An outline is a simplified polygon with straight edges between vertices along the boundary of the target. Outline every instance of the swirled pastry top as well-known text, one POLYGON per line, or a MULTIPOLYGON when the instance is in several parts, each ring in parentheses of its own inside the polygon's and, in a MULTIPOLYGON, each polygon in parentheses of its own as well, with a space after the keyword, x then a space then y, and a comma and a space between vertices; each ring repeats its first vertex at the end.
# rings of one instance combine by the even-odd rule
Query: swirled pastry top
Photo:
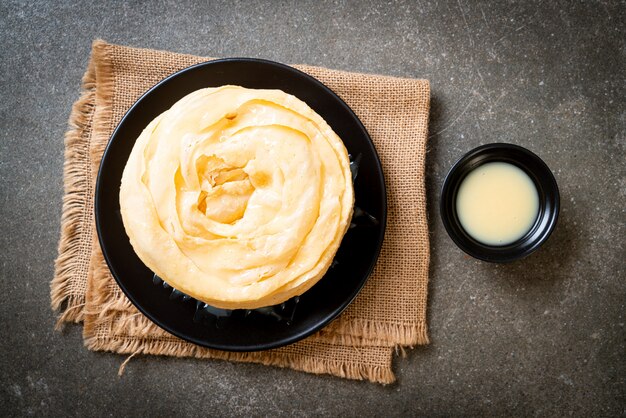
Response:
POLYGON ((120 193, 121 212, 125 229, 138 256, 148 267, 173 287, 213 306, 230 309, 263 307, 280 303, 309 289, 324 275, 331 263, 350 222, 354 200, 348 154, 340 138, 321 117, 302 101, 280 90, 254 90, 233 85, 198 90, 184 97, 150 123, 136 140, 123 174, 120 193))

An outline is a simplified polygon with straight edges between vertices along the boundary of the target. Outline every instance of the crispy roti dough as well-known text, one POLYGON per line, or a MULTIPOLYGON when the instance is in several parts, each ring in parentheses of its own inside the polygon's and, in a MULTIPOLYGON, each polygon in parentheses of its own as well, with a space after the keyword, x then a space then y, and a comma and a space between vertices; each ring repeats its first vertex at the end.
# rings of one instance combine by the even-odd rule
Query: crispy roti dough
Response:
POLYGON ((251 309, 280 303, 309 289, 323 276, 330 266, 351 219, 354 197, 348 154, 340 138, 321 117, 302 101, 280 90, 257 90, 233 85, 198 90, 186 96, 152 121, 141 134, 134 145, 122 177, 120 201, 123 224, 135 251, 144 264, 173 287, 212 306, 228 309, 251 309))

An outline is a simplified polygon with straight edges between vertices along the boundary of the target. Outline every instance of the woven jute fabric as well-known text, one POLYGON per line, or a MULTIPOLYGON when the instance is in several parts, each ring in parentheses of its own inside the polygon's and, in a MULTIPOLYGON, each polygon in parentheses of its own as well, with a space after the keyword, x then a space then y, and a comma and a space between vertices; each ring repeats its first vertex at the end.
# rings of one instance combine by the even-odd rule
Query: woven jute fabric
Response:
POLYGON ((318 79, 339 95, 355 112, 368 130, 381 159, 388 193, 388 223, 381 253, 371 277, 356 299, 342 315, 321 331, 297 343, 282 348, 259 352, 233 353, 202 348, 172 336, 148 320, 129 302, 112 277, 99 247, 94 224, 93 201, 96 176, 103 151, 114 129, 127 110, 145 91, 167 76, 183 68, 210 59, 201 57, 114 45, 99 40, 94 42, 81 96, 73 107, 65 140, 64 195, 59 254, 51 287, 52 308, 60 313, 59 322, 82 322, 85 345, 90 349, 129 354, 148 354, 220 359, 286 367, 313 373, 326 373, 347 378, 389 383, 395 380, 392 368, 393 354, 403 347, 427 343, 426 308, 429 256, 425 187, 425 157, 430 93, 428 81, 353 73, 303 65, 294 66, 318 79))

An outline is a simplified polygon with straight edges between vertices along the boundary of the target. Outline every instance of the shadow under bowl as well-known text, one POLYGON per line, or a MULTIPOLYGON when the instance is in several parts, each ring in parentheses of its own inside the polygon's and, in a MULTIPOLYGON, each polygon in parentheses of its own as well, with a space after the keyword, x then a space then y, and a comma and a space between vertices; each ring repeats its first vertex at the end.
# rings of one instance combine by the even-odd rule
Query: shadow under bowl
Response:
POLYGON ((526 149, 516 145, 504 143, 492 143, 472 149, 455 163, 449 171, 443 183, 440 202, 440 216, 449 235, 458 247, 471 256, 484 261, 501 263, 513 261, 527 256, 539 248, 548 238, 556 226, 559 213, 560 201, 558 186, 550 169, 538 156, 526 149), (511 244, 500 246, 490 246, 476 240, 464 230, 459 220, 456 207, 456 201, 459 188, 462 182, 469 173, 481 165, 492 162, 501 162, 513 164, 523 170, 532 180, 537 190, 539 198, 539 213, 533 225, 527 233, 511 244))

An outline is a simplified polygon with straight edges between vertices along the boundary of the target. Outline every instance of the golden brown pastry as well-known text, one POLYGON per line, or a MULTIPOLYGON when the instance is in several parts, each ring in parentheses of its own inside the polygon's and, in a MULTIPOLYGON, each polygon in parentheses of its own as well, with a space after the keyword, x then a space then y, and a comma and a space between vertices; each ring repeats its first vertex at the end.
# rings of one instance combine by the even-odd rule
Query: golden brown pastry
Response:
POLYGON ((136 141, 123 174, 120 193, 121 212, 126 232, 135 251, 144 264, 173 287, 213 306, 229 309, 270 306, 301 294, 314 285, 327 271, 350 223, 354 200, 348 154, 341 140, 324 120, 301 100, 280 90, 254 90, 233 85, 199 90, 184 97, 150 123, 136 141))

